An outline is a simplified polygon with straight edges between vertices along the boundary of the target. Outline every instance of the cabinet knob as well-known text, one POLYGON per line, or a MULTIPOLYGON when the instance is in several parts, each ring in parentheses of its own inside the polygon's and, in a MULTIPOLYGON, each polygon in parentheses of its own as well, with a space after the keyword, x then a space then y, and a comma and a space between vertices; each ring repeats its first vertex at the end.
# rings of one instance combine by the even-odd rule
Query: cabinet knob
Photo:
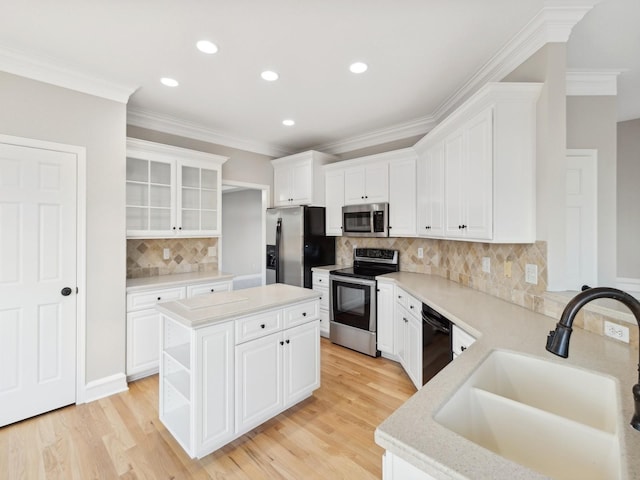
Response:
POLYGON ((302 316, 305 317, 306 317, 307 313, 306 312, 302 312, 302 316))
POLYGON ((290 341, 288 338, 286 341, 286 344, 289 344, 290 342, 290 341))
POLYGON ((285 344, 283 343, 285 342, 281 341, 279 342, 281 346, 285 344))
POLYGON ((260 325, 260 326, 263 330, 266 326, 264 323, 260 325))
POLYGON ((407 318, 403 317, 404 322, 407 323, 408 323, 408 322, 407 318))
POLYGON ((319 282, 322 282, 322 279, 318 279, 319 282))
POLYGON ((158 302, 160 299, 161 301, 161 297, 157 297, 158 302))
POLYGON ((321 295, 319 299, 322 300, 322 296, 321 295))
POLYGON ((410 309, 414 309, 414 305, 410 305, 410 309))
POLYGON ((174 227, 172 227, 173 230, 177 230, 176 229, 175 225, 174 227))
POLYGON ((211 292, 215 292, 215 291, 212 287, 210 290, 211 292))
POLYGON ((368 199, 368 195, 367 197, 366 194, 364 198, 367 199, 368 199))
POLYGON ((466 350, 466 347, 465 346, 461 346, 461 350, 462 352, 466 350))

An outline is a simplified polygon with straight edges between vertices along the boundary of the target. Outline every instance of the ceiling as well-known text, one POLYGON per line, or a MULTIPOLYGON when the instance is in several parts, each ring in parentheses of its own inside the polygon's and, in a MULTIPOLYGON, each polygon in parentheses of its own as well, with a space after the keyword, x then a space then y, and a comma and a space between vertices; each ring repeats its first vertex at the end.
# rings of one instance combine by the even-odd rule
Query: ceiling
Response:
MULTIPOLYGON (((129 123, 186 132, 227 145, 276 156, 312 148, 338 153, 350 149, 427 132, 449 101, 550 2, 541 0, 403 0, 396 2, 377 0, 105 0, 24 0, 4 3, 0 20, 0 52, 46 65, 134 93, 128 101, 129 123), (202 54, 194 46, 199 39, 209 39, 220 47, 215 55, 202 54), (347 69, 353 61, 363 61, 369 65, 368 72, 356 76, 347 69), (259 77, 264 69, 276 70, 281 77, 275 82, 266 82, 259 77), (177 88, 164 87, 159 80, 165 75, 181 82, 177 88), (280 123, 287 117, 296 120, 296 126, 286 127, 280 123)), ((569 67, 576 69, 628 69, 619 76, 619 114, 623 118, 640 118, 640 34, 635 21, 640 17, 639 0, 603 0, 575 27, 567 45, 569 67)))

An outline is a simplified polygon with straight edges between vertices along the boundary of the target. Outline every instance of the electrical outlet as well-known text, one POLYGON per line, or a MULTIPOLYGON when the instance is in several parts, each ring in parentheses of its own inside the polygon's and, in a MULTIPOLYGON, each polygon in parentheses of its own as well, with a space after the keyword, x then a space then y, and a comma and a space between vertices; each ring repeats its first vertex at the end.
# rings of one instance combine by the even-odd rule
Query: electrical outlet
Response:
POLYGON ((169 248, 164 248, 163 251, 163 259, 165 260, 169 260, 171 257, 171 252, 169 248))
POLYGON ((213 257, 217 255, 217 252, 216 247, 211 246, 209 247, 208 248, 208 256, 213 257))
POLYGON ((531 284, 537 285, 538 283, 538 266, 535 264, 526 264, 525 267, 525 282, 531 284))
POLYGON ((490 273, 490 257, 482 257, 482 271, 486 273, 490 273))
POLYGON ((421 247, 417 249, 417 255, 420 259, 424 258, 424 251, 422 247, 421 247))
POLYGON ((604 334, 609 337, 622 341, 622 342, 629 343, 629 328, 609 321, 604 320, 604 334))
POLYGON ((507 278, 511 278, 512 276, 512 262, 510 261, 505 261, 504 264, 504 276, 507 278))

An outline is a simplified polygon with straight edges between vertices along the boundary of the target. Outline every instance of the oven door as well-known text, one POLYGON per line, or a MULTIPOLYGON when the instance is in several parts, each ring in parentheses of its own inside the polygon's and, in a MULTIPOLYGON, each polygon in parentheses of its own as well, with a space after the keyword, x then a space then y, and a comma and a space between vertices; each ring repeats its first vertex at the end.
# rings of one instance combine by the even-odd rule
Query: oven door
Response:
POLYGON ((376 332, 376 284, 375 280, 371 280, 349 277, 334 275, 330 275, 330 321, 350 326, 359 329, 371 332, 376 332))

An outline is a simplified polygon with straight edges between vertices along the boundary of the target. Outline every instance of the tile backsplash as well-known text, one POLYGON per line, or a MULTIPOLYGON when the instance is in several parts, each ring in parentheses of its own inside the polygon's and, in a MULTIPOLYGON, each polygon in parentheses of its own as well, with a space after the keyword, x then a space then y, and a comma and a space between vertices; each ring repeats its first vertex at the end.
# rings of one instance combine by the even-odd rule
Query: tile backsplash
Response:
POLYGON ((136 278, 181 273, 214 271, 218 269, 217 238, 183 238, 179 239, 127 239, 127 278, 136 278), (164 260, 164 248, 169 249, 169 258, 164 260), (213 247, 212 256, 209 255, 209 247, 213 247))

